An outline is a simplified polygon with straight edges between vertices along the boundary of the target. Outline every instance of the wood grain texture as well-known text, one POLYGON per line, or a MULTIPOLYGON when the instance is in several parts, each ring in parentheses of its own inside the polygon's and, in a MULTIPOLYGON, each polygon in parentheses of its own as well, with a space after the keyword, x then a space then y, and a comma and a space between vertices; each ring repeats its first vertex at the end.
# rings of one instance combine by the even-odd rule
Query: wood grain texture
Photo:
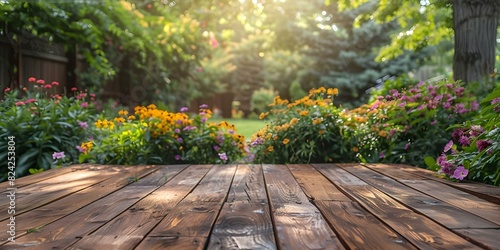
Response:
POLYGON ((496 228, 498 229, 458 229, 452 230, 463 236, 469 238, 473 239, 478 242, 477 243, 481 245, 485 248, 494 249, 500 249, 500 229, 496 228))
POLYGON ((227 197, 230 186, 236 170, 236 165, 214 165, 210 170, 197 186, 195 190, 184 199, 186 201, 197 202, 217 202, 222 203, 227 197))
POLYGON ((337 188, 327 179, 320 173, 310 165, 300 165, 287 165, 291 171, 294 177, 299 184, 303 191, 310 200, 321 200, 348 201, 352 200, 344 194, 337 188))
POLYGON ((358 203, 350 201, 316 201, 317 206, 332 226, 341 240, 351 249, 378 249, 382 250, 389 249, 417 249, 409 243, 406 239, 399 235, 361 207, 358 203))
POLYGON ((261 165, 238 165, 235 175, 233 179, 230 191, 227 198, 227 202, 239 202, 262 203, 267 203, 267 198, 261 165))
POLYGON ((367 166, 388 175, 393 176, 399 179, 406 179, 411 180, 416 178, 401 178, 406 174, 410 173, 414 176, 418 176, 417 179, 429 179, 437 181, 471 194, 476 196, 480 198, 496 204, 500 204, 500 187, 481 183, 477 182, 452 182, 441 177, 436 172, 429 170, 411 166, 399 164, 393 164, 389 165, 383 164, 367 164, 367 166), (391 171, 387 171, 389 168, 391 171))
POLYGON ((178 250, 176 249, 183 250, 203 250, 207 239, 206 237, 189 237, 167 236, 161 236, 159 237, 147 237, 134 249, 139 250, 160 250, 171 249, 178 250))
POLYGON ((348 167, 341 167, 345 170, 349 172, 405 205, 421 213, 443 225, 449 228, 490 228, 497 227, 497 225, 482 218, 444 202, 431 196, 424 194, 417 190, 407 186, 393 179, 360 165, 355 165, 348 167))
POLYGON ((134 249, 143 238, 142 236, 118 235, 88 235, 79 240, 77 243, 67 248, 69 250, 90 250, 101 249, 105 250, 122 249, 134 249))
POLYGON ((369 185, 360 185, 359 183, 363 181, 337 166, 333 165, 320 164, 322 165, 313 165, 329 179, 337 184, 365 209, 384 222, 418 248, 449 249, 477 249, 477 246, 453 233, 446 228, 438 224, 426 217, 407 208, 389 196, 369 185), (350 174, 348 183, 341 180, 350 174))
POLYGON ((210 236, 208 249, 277 249, 274 237, 273 227, 271 220, 269 209, 267 204, 257 203, 226 203, 221 211, 210 236))
POLYGON ((489 202, 473 195, 451 187, 445 184, 431 180, 421 180, 417 181, 402 181, 407 185, 420 191, 461 209, 470 213, 477 215, 496 224, 496 227, 500 227, 500 205, 489 202))
POLYGON ((148 235, 156 237, 160 236, 177 237, 208 237, 217 216, 221 208, 222 204, 215 202, 195 202, 183 201, 177 205, 148 235))
POLYGON ((293 176, 285 165, 263 165, 264 176, 275 228, 275 233, 278 246, 281 249, 344 249, 344 247, 317 208, 310 202, 293 176))
MULTIPOLYGON (((97 230, 92 233, 92 235, 115 235, 144 236, 161 220, 190 192, 209 170, 211 166, 203 165, 193 166, 178 174, 174 173, 172 168, 167 169, 169 178, 165 184, 146 196, 117 217, 107 223, 97 230), (188 182, 185 180, 191 180, 188 182)), ((160 172, 159 176, 163 175, 160 172)))
MULTIPOLYGON (((112 177, 98 184, 82 190, 43 206, 29 211, 20 215, 16 216, 16 229, 18 237, 24 235, 27 230, 35 230, 53 222, 91 203, 96 200, 109 194, 129 184, 129 181, 124 181, 122 177, 114 178, 112 177)), ((120 169, 123 171, 118 172, 120 176, 123 175, 127 175, 127 171, 133 168, 133 172, 141 178, 157 169, 145 166, 135 166, 133 167, 120 169)), ((3 236, 2 241, 6 240, 3 236)), ((1 223, 7 223, 5 220, 1 223)))

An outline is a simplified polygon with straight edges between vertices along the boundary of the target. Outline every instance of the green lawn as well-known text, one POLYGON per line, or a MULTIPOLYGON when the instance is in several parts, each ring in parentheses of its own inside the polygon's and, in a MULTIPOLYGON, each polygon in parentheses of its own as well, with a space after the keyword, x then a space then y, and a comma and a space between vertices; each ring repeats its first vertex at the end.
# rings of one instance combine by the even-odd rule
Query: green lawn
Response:
POLYGON ((246 140, 249 140, 254 133, 258 131, 262 128, 267 124, 266 121, 255 119, 230 119, 214 118, 210 118, 209 121, 210 122, 218 123, 222 121, 226 121, 236 126, 236 129, 239 134, 244 135, 246 140))

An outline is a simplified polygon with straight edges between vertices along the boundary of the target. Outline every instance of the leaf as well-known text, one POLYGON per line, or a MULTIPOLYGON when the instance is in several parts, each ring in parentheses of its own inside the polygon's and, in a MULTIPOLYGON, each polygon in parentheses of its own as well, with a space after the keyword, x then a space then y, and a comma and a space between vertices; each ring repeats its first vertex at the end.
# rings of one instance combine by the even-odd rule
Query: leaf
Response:
POLYGON ((437 164, 436 163, 435 159, 433 157, 429 156, 428 156, 424 158, 424 161, 427 166, 431 169, 435 168, 437 164))

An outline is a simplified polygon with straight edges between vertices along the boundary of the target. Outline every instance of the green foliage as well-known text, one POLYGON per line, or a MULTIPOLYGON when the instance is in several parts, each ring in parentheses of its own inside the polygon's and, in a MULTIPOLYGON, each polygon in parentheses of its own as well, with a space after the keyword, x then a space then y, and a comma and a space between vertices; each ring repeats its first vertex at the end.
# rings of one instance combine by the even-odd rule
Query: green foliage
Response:
MULTIPOLYGON (((7 137, 14 137, 16 157, 16 173, 18 177, 26 175, 31 168, 38 171, 52 168, 58 162, 53 154, 57 152, 65 152, 66 163, 76 162, 78 158, 78 153, 75 146, 88 135, 86 129, 86 123, 92 120, 92 104, 88 102, 91 97, 85 92, 74 91, 72 97, 60 96, 54 93, 53 87, 59 83, 45 84, 39 79, 37 84, 34 78, 30 80, 30 84, 36 84, 33 91, 17 90, 5 90, 5 99, 0 104, 0 140, 0 157, 6 160, 8 152, 7 137)), ((1 173, 0 179, 4 180, 6 176, 7 163, 3 160, 0 165, 1 173)))
POLYGON ((270 107, 269 108, 268 104, 272 103, 277 93, 276 92, 273 88, 268 89, 262 88, 253 93, 252 96, 251 103, 251 107, 252 111, 258 114, 269 111, 270 107))
POLYGON ((126 165, 137 164, 170 164, 193 163, 201 164, 216 163, 220 164, 234 162, 244 155, 244 137, 236 133, 233 125, 223 122, 217 125, 206 121, 211 115, 211 111, 201 106, 199 113, 191 118, 186 114, 187 108, 183 108, 182 112, 174 113, 159 109, 152 104, 146 107, 142 106, 136 106, 134 115, 128 116, 128 112, 122 109, 114 120, 100 119, 93 126, 94 140, 84 141, 79 148, 81 152, 80 162, 87 162, 103 164, 122 164, 126 165))

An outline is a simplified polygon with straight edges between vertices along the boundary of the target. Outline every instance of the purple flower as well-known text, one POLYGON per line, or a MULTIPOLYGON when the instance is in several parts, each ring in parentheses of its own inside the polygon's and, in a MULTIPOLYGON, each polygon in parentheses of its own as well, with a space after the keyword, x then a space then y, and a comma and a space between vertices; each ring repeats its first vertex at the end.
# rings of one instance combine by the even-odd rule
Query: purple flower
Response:
POLYGON ((472 111, 474 111, 478 110, 479 106, 479 102, 478 104, 477 100, 474 100, 470 105, 472 111))
POLYGON ((217 151, 221 148, 217 145, 214 145, 213 148, 216 152, 217 151))
POLYGON ((52 156, 54 160, 59 159, 61 159, 65 157, 65 156, 64 152, 54 152, 52 156))
POLYGON ((208 105, 207 104, 203 104, 199 106, 200 109, 204 109, 208 108, 208 105))
POLYGON ((175 134, 176 133, 180 133, 181 132, 179 128, 175 128, 177 129, 174 129, 175 134))
POLYGON ((476 145, 478 149, 479 153, 480 152, 484 150, 492 145, 492 143, 486 140, 478 140, 477 142, 476 140, 476 145))
POLYGON ((77 149, 80 153, 84 153, 85 152, 85 148, 84 150, 81 146, 76 146, 77 149))
POLYGON ((462 129, 455 129, 452 134, 452 138, 456 139, 454 140, 459 140, 460 137, 464 134, 464 130, 462 129))
POLYGON ((232 129, 229 129, 228 132, 228 133, 232 135, 236 132, 232 129))
POLYGON ((201 123, 205 123, 207 120, 207 118, 206 117, 202 117, 201 119, 201 123))
POLYGON ((379 153, 379 158, 381 159, 385 157, 385 154, 382 152, 379 153))
POLYGON ((181 159, 181 156, 180 155, 175 155, 174 157, 176 161, 177 159, 177 161, 181 159))
POLYGON ((492 105, 498 103, 500 103, 500 97, 496 97, 498 98, 494 98, 491 102, 492 105))
POLYGON ((450 103, 450 101, 449 103, 448 101, 444 103, 443 106, 444 109, 448 109, 452 107, 450 103))
POLYGON ((79 121, 78 124, 82 129, 87 129, 88 127, 88 123, 87 122, 83 122, 79 121))
POLYGON ((228 160, 228 158, 226 154, 227 153, 220 153, 218 154, 221 160, 226 161, 228 160))
POLYGON ((437 124, 438 121, 436 120, 433 121, 429 124, 433 125, 437 124))
POLYGON ((180 119, 176 120, 176 123, 180 125, 181 123, 182 125, 182 121, 183 120, 180 119))
POLYGON ((400 107, 405 107, 406 106, 406 102, 402 102, 397 105, 400 107))
POLYGON ((409 150, 408 149, 411 143, 407 143, 405 146, 405 150, 409 150))
POLYGON ((445 145, 444 149, 444 153, 445 152, 449 151, 452 147, 453 145, 453 141, 451 140, 445 145))
POLYGON ((461 136, 459 140, 459 143, 463 146, 469 146, 470 144, 469 138, 466 136, 461 136))
POLYGON ((468 170, 463 167, 464 166, 460 166, 456 168, 454 172, 452 177, 459 180, 463 180, 468 174, 468 170))
POLYGON ((180 112, 184 112, 188 111, 188 108, 186 107, 182 107, 180 110, 180 112))
POLYGON ((444 153, 440 155, 437 159, 437 161, 436 159, 438 165, 441 166, 445 165, 445 163, 447 159, 446 160, 446 156, 444 153))
POLYGON ((458 103, 455 105, 454 112, 458 114, 463 114, 468 112, 469 110, 466 109, 464 104, 462 103, 458 103))
POLYGON ((180 137, 176 139, 179 143, 183 143, 184 142, 182 138, 180 137))
POLYGON ((477 137, 484 132, 484 129, 479 125, 473 125, 472 127, 471 125, 470 135, 474 137, 477 137))

